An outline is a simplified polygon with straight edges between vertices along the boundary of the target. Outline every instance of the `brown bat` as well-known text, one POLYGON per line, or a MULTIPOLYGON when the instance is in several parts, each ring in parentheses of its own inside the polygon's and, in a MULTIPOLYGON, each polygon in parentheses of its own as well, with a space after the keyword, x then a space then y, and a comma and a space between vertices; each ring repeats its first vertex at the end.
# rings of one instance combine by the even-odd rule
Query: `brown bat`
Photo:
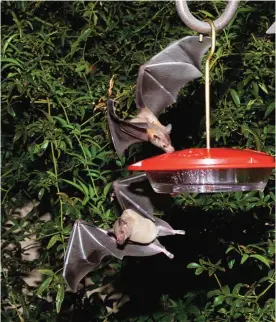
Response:
POLYGON ((136 103, 139 111, 135 118, 128 120, 122 120, 117 117, 114 111, 114 101, 110 99, 107 101, 108 121, 111 136, 118 156, 121 157, 124 151, 131 145, 139 142, 148 141, 166 152, 173 152, 174 150, 170 139, 171 125, 163 126, 159 121, 157 117, 167 106, 175 102, 179 91, 187 83, 201 76, 201 63, 203 56, 211 45, 210 37, 204 37, 201 43, 198 36, 188 36, 171 44, 140 67, 136 87, 136 103))

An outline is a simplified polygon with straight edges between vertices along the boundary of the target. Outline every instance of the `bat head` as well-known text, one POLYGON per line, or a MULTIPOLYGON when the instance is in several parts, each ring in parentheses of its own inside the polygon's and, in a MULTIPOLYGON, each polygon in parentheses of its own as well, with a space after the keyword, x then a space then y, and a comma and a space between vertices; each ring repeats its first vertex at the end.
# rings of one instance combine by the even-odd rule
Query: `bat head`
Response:
POLYGON ((149 129, 148 130, 149 141, 156 146, 160 148, 166 152, 173 152, 174 150, 173 146, 171 144, 171 140, 169 135, 172 127, 170 123, 167 127, 163 126, 154 126, 153 128, 149 129))
POLYGON ((127 222, 121 218, 119 218, 114 224, 113 230, 114 228, 114 233, 116 237, 117 244, 122 245, 125 243, 126 239, 130 237, 131 232, 130 228, 127 222))

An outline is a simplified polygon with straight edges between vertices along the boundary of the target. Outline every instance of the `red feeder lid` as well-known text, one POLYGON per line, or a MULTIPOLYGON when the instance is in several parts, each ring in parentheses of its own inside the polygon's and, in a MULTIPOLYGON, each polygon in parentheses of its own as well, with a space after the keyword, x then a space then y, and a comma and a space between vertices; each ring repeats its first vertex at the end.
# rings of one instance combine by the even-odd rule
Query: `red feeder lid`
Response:
POLYGON ((242 150, 231 148, 193 148, 191 149, 187 149, 164 154, 143 160, 133 164, 128 167, 128 170, 137 171, 169 171, 174 170, 197 169, 205 169, 250 168, 275 168, 275 162, 274 157, 262 152, 250 150, 248 149, 242 150))

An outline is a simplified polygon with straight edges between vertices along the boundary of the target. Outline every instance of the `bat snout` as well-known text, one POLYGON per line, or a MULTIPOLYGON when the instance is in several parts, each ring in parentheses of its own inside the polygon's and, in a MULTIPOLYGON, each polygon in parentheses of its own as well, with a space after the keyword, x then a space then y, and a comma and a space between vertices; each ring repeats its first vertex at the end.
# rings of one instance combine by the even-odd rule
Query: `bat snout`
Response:
POLYGON ((165 152, 170 153, 175 151, 174 147, 171 145, 169 145, 164 148, 165 152))
POLYGON ((125 238, 122 234, 121 236, 117 236, 116 238, 117 244, 122 245, 125 243, 125 238))

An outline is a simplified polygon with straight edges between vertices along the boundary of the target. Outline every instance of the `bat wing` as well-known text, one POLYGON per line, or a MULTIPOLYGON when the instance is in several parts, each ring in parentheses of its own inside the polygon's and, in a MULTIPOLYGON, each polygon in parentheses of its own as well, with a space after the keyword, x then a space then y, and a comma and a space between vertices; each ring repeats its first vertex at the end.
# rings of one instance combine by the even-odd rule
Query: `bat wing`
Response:
POLYGON ((77 220, 74 225, 69 241, 65 257, 63 275, 71 289, 75 292, 79 283, 83 277, 100 265, 101 261, 105 256, 110 255, 122 259, 123 255, 121 251, 117 249, 115 241, 101 230, 80 220, 77 220))
POLYGON ((114 111, 114 101, 108 98, 107 105, 107 118, 110 132, 113 143, 117 153, 120 158, 124 151, 131 145, 135 143, 141 142, 148 141, 148 136, 147 132, 148 124, 146 123, 133 123, 119 119, 116 115, 114 111))
POLYGON ((151 243, 147 245, 138 244, 132 243, 134 244, 126 244, 125 249, 126 253, 127 251, 128 256, 134 256, 139 257, 143 256, 143 257, 155 255, 160 253, 164 253, 167 256, 172 259, 174 255, 167 251, 165 247, 156 239, 151 243))
POLYGON ((185 231, 181 230, 175 230, 165 221, 157 217, 155 217, 155 225, 157 226, 158 230, 158 237, 163 236, 174 235, 178 234, 183 235, 185 234, 185 231))
POLYGON ((274 22, 266 32, 268 34, 275 34, 276 28, 276 22, 274 22))
POLYGON ((80 220, 77 220, 74 225, 69 241, 65 257, 63 275, 68 284, 73 291, 76 292, 79 282, 91 271, 98 267, 104 257, 110 255, 122 260, 123 256, 133 256, 137 257, 150 256, 163 252, 165 252, 165 248, 160 244, 153 243, 148 245, 130 244, 126 244, 123 248, 119 248, 114 237, 109 235, 107 231, 96 227, 80 220))
POLYGON ((153 221, 155 221, 155 217, 152 215, 154 207, 152 201, 155 194, 148 181, 146 173, 139 173, 139 174, 121 179, 117 180, 113 183, 113 187, 118 201, 120 205, 123 210, 127 209, 131 209, 135 211, 153 221))
POLYGON ((211 41, 209 37, 204 37, 202 42, 199 42, 199 36, 188 36, 171 44, 140 67, 137 81, 136 94, 136 102, 138 107, 148 107, 156 116, 167 106, 175 102, 179 91, 183 87, 190 81, 194 80, 202 75, 200 71, 201 67, 201 63, 203 56, 211 45, 211 41))

